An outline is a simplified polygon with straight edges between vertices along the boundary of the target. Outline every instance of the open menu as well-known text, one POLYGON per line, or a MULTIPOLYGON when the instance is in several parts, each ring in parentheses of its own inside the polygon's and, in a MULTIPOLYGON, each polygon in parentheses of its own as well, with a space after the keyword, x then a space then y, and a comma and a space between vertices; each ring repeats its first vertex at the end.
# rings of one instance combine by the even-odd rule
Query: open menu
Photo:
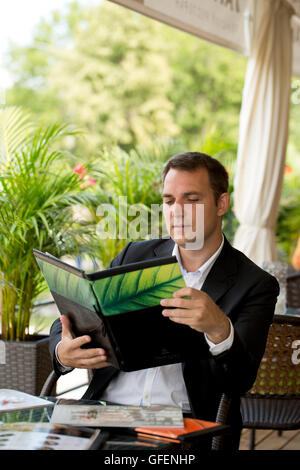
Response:
POLYGON ((53 402, 46 400, 45 399, 16 390, 10 389, 0 389, 0 412, 4 412, 15 411, 30 408, 44 407, 49 406, 54 406, 53 402))
POLYGON ((105 349, 108 362, 116 368, 126 372, 171 364, 185 362, 188 358, 199 357, 208 357, 209 351, 204 335, 186 325, 179 324, 162 315, 163 306, 159 304, 161 299, 172 297, 174 292, 186 285, 176 257, 159 257, 113 267, 98 272, 88 273, 48 254, 33 249, 37 261, 60 313, 68 317, 74 337, 89 335, 92 340, 83 347, 105 349))
POLYGON ((15 422, 17 423, 0 423, 0 450, 84 450, 99 447, 99 436, 101 436, 101 430, 73 428, 68 426, 56 425, 48 423, 15 422))
POLYGON ((149 406, 113 405, 105 405, 107 406, 97 405, 74 404, 73 400, 67 405, 68 400, 64 400, 60 403, 56 403, 51 418, 51 423, 79 426, 104 427, 128 427, 132 428, 139 427, 167 427, 184 428, 182 412, 181 408, 166 406, 149 406))

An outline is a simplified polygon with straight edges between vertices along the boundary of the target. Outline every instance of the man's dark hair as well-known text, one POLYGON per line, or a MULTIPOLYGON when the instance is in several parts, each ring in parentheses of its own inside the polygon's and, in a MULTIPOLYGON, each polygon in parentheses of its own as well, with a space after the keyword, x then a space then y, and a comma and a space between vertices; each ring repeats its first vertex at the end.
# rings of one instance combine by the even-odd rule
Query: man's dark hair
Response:
POLYGON ((162 174, 163 182, 170 169, 174 169, 184 171, 192 171, 201 168, 205 168, 208 172, 211 187, 214 193, 215 201, 217 203, 221 194, 227 192, 228 192, 228 174, 224 166, 216 159, 206 154, 198 152, 189 152, 177 155, 172 157, 164 166, 162 174))

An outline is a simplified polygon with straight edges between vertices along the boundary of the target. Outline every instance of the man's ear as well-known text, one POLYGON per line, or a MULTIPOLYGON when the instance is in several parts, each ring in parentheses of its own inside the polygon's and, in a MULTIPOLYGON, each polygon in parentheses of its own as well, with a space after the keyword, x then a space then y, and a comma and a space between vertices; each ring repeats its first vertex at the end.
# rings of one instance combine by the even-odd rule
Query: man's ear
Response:
POLYGON ((228 193, 222 193, 219 198, 217 206, 218 208, 217 215, 220 216, 224 215, 228 210, 230 201, 230 197, 228 193))

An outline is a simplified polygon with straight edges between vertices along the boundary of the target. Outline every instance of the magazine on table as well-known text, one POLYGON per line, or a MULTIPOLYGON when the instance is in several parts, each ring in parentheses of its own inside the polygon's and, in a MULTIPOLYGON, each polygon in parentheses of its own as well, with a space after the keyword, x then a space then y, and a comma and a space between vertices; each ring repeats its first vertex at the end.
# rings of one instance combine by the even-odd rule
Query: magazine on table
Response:
POLYGON ((97 449, 101 444, 101 430, 86 428, 73 428, 69 426, 55 425, 48 423, 14 422, 12 423, 0 423, 0 450, 78 450, 97 449))
POLYGON ((168 406, 142 406, 120 405, 108 405, 104 406, 100 405, 75 404, 71 399, 69 404, 67 400, 61 400, 55 404, 51 418, 51 423, 79 426, 104 427, 126 427, 130 428, 141 427, 168 427, 182 428, 184 427, 182 411, 180 408, 168 406))
POLYGON ((44 407, 48 406, 52 406, 55 404, 48 400, 16 390, 12 389, 0 389, 0 412, 4 412, 15 411, 30 408, 44 407))

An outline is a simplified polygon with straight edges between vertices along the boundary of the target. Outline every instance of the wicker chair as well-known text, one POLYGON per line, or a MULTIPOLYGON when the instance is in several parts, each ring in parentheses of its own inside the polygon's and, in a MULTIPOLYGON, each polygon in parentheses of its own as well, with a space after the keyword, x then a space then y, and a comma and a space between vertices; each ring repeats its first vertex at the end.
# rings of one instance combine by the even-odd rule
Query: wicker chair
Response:
POLYGON ((287 307, 294 309, 300 309, 300 271, 296 271, 287 275, 287 307))
MULTIPOLYGON (((216 418, 216 422, 222 425, 225 425, 230 424, 229 421, 229 413, 231 404, 231 400, 227 395, 223 393, 221 397, 221 398, 218 409, 216 418)), ((212 437, 212 441, 211 450, 217 450, 222 451, 226 450, 226 441, 223 434, 219 436, 212 437)))
POLYGON ((42 389, 40 393, 40 397, 54 396, 55 398, 56 394, 56 385, 58 378, 54 371, 52 371, 47 378, 43 385, 42 389))
MULTIPOLYGON (((42 389, 40 393, 40 397, 50 396, 54 397, 57 395, 56 390, 56 385, 59 378, 54 371, 51 371, 43 385, 42 389)), ((86 385, 91 382, 92 376, 92 372, 91 370, 87 370, 88 376, 88 380, 87 384, 82 384, 79 386, 86 385)), ((75 388, 68 390, 69 391, 75 390, 73 389, 75 388)))
POLYGON ((251 429, 250 446, 251 451, 255 448, 255 429, 274 429, 280 431, 287 430, 300 429, 300 368, 297 350, 299 348, 300 342, 295 342, 300 340, 300 317, 285 315, 275 315, 269 332, 266 350, 260 365, 255 383, 249 392, 241 398, 241 410, 243 421, 243 427, 251 429))

